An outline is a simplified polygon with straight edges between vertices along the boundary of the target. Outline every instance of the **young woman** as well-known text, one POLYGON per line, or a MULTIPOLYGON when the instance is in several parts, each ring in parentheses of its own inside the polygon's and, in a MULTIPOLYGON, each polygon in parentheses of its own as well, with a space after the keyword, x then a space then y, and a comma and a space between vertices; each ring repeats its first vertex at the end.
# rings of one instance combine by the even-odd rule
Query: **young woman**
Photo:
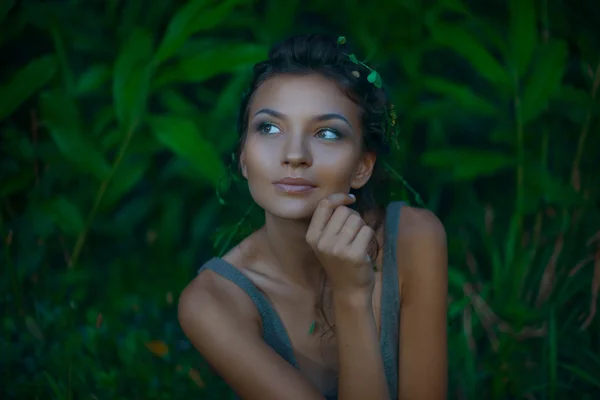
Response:
POLYGON ((250 91, 242 100, 239 125, 240 140, 239 167, 254 200, 265 212, 265 224, 222 257, 209 260, 181 295, 179 302, 179 323, 194 346, 243 400, 274 400, 351 399, 370 400, 440 400, 446 398, 447 370, 446 316, 447 280, 447 257, 445 229, 432 212, 396 203, 378 204, 372 188, 386 181, 377 161, 389 142, 386 120, 390 107, 384 91, 368 80, 369 68, 353 61, 336 38, 308 35, 292 37, 271 49, 268 60, 256 65, 250 91))

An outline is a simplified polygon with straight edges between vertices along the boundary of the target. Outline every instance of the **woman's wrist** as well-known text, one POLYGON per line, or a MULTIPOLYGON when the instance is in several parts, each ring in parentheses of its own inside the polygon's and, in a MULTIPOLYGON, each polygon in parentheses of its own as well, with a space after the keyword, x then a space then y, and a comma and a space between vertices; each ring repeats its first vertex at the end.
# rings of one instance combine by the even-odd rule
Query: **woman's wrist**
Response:
POLYGON ((333 290, 333 303, 336 313, 341 312, 348 311, 353 313, 372 310, 372 291, 365 290, 343 291, 337 291, 333 290))

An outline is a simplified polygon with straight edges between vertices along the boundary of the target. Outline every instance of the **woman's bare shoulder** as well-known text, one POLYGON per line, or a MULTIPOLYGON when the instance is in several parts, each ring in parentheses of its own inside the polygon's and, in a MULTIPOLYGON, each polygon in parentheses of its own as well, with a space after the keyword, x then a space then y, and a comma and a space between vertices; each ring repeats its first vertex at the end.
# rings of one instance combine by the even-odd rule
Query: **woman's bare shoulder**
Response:
POLYGON ((447 255, 446 232, 441 220, 431 210, 409 206, 403 206, 398 223, 398 234, 396 240, 397 254, 403 254, 397 260, 400 277, 404 280, 409 275, 419 275, 428 270, 435 274, 445 275, 445 260, 447 255), (415 269, 421 270, 420 274, 415 274, 415 269))
MULTIPOLYGON (((280 356, 263 340, 260 318, 258 311, 249 296, 238 286, 207 267, 184 289, 180 297, 178 311, 179 322, 186 336, 203 357, 241 398, 252 400, 263 399, 313 399, 322 398, 316 389, 299 371, 280 356)), ((246 270, 245 266, 238 264, 247 261, 240 257, 239 248, 233 250, 222 258, 211 262, 225 262, 242 273, 246 270)))
POLYGON ((208 263, 225 263, 229 266, 238 269, 242 275, 249 261, 244 255, 243 249, 250 248, 249 236, 220 258, 213 258, 204 264, 197 275, 183 290, 179 299, 179 317, 182 325, 190 322, 189 319, 193 319, 195 324, 212 323, 212 321, 205 321, 207 317, 213 310, 220 313, 227 313, 242 323, 254 325, 259 329, 259 314, 252 300, 240 287, 230 280, 225 278, 210 268, 205 268, 208 263))
POLYGON ((398 236, 402 238, 402 240, 418 240, 423 235, 435 238, 445 238, 445 230, 443 225, 439 218, 431 211, 427 209, 404 205, 400 214, 399 222, 398 236))

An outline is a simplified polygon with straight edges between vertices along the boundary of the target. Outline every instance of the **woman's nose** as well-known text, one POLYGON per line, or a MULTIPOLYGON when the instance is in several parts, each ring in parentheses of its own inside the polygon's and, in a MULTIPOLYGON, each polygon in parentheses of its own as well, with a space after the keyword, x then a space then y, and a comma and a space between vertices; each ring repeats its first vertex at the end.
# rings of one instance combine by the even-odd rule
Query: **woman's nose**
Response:
POLYGON ((312 159, 307 141, 305 135, 301 134, 289 134, 284 145, 282 160, 282 165, 291 167, 308 166, 312 165, 312 159))

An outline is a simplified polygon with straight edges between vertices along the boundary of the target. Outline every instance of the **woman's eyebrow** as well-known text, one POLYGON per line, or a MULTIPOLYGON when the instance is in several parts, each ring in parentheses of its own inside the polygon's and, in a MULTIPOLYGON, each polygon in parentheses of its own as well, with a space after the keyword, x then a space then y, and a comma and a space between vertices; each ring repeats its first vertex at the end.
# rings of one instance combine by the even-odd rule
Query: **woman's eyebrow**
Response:
MULTIPOLYGON (((314 121, 324 121, 336 119, 342 121, 347 124, 352 129, 352 124, 343 115, 336 113, 327 113, 325 114, 318 115, 313 118, 314 121)), ((282 119, 286 119, 285 114, 269 108, 263 108, 255 113, 255 117, 260 114, 266 114, 276 118, 282 119)))

